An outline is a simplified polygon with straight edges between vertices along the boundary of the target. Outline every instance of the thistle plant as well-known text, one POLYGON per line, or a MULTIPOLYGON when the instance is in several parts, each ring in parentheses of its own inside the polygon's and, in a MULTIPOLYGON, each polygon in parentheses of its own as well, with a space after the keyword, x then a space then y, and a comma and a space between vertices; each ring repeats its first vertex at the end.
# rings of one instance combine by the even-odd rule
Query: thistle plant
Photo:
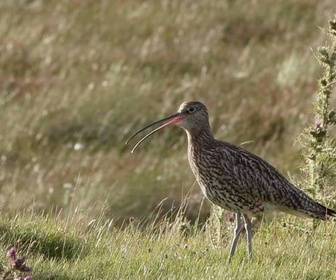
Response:
POLYGON ((1 270, 0 275, 2 280, 6 280, 10 279, 17 280, 32 280, 32 278, 29 274, 31 273, 31 268, 29 267, 25 264, 26 258, 24 257, 18 257, 16 248, 12 247, 10 247, 7 251, 6 256, 9 260, 9 264, 5 266, 1 266, 1 270))
POLYGON ((336 110, 331 107, 330 101, 335 86, 336 74, 336 18, 329 22, 329 28, 327 32, 331 39, 331 45, 325 46, 318 49, 317 57, 324 70, 322 78, 319 80, 317 96, 314 106, 315 118, 314 124, 310 127, 304 130, 302 142, 305 150, 304 154, 306 163, 302 171, 307 175, 306 182, 306 190, 310 192, 316 199, 323 201, 330 200, 335 197, 335 190, 331 188, 336 177, 336 153, 335 142, 330 133, 330 128, 336 124, 336 110))

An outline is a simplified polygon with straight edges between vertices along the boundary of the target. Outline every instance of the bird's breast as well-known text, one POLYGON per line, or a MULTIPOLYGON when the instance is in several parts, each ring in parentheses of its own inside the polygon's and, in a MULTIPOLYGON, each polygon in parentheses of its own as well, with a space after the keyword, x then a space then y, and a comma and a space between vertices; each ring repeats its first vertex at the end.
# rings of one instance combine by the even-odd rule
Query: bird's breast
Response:
POLYGON ((213 203, 229 210, 231 209, 230 204, 230 200, 228 194, 226 190, 229 186, 228 182, 221 180, 223 178, 222 173, 216 166, 211 166, 211 160, 206 158, 196 158, 192 155, 189 155, 189 161, 191 169, 199 185, 201 190, 205 197, 213 203))
POLYGON ((244 213, 257 212, 263 212, 263 207, 258 198, 253 196, 252 190, 248 185, 243 190, 235 173, 232 166, 229 161, 223 161, 216 155, 209 153, 204 153, 200 155, 190 153, 189 156, 189 162, 193 173, 200 187, 202 192, 206 197, 209 200, 213 203, 227 210, 244 213))

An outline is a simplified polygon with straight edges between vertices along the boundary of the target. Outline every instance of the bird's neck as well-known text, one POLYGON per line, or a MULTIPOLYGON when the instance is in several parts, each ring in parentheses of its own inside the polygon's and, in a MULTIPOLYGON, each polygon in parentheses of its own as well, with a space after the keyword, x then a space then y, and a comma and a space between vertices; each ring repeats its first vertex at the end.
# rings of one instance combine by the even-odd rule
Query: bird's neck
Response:
POLYGON ((212 150, 213 144, 215 140, 214 139, 210 129, 199 129, 196 131, 187 131, 188 139, 188 158, 191 169, 200 185, 202 186, 202 180, 200 176, 201 172, 200 168, 201 164, 200 163, 204 157, 207 157, 208 153, 212 150))
POLYGON ((188 144, 189 152, 195 152, 195 149, 200 150, 207 149, 208 146, 211 146, 211 144, 214 140, 214 138, 211 131, 210 126, 206 127, 203 127, 188 131, 187 130, 188 140, 188 144))

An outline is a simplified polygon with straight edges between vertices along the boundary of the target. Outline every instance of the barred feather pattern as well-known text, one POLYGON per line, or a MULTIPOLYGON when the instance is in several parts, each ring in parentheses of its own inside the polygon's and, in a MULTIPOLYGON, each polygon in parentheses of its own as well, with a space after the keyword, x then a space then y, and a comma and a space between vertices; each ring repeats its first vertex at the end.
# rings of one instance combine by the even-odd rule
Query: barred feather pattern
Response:
POLYGON ((201 108, 202 115, 195 119, 193 125, 186 124, 182 127, 186 130, 188 137, 188 155, 190 166, 203 193, 211 202, 225 209, 238 213, 252 215, 256 215, 271 211, 280 211, 296 215, 302 217, 309 217, 324 220, 329 216, 335 216, 336 212, 334 210, 327 208, 314 200, 287 180, 278 170, 264 160, 242 148, 236 146, 224 141, 220 141, 213 138, 210 127, 207 109, 201 102, 190 102, 181 106, 180 111, 185 110, 189 106, 197 106, 201 108))

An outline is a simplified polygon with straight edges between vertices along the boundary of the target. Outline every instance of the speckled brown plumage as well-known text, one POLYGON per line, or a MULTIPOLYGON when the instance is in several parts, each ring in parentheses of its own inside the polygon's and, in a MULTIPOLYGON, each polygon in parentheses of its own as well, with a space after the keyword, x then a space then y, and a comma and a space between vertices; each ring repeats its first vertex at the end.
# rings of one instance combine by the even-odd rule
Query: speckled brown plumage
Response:
POLYGON ((148 125, 134 134, 129 140, 145 129, 163 121, 169 121, 148 134, 137 143, 133 150, 146 138, 166 126, 174 124, 183 128, 188 136, 188 155, 190 166, 203 193, 211 202, 223 208, 236 213, 236 226, 230 252, 230 258, 234 255, 239 235, 245 225, 247 233, 249 256, 252 252, 252 244, 251 225, 249 216, 261 214, 270 211, 280 211, 303 217, 309 217, 324 220, 329 216, 335 216, 336 212, 322 205, 314 200, 287 180, 277 169, 259 157, 241 148, 224 141, 215 140, 211 132, 207 108, 201 103, 196 101, 182 103, 177 113, 148 125), (246 223, 241 225, 241 216, 246 223))

